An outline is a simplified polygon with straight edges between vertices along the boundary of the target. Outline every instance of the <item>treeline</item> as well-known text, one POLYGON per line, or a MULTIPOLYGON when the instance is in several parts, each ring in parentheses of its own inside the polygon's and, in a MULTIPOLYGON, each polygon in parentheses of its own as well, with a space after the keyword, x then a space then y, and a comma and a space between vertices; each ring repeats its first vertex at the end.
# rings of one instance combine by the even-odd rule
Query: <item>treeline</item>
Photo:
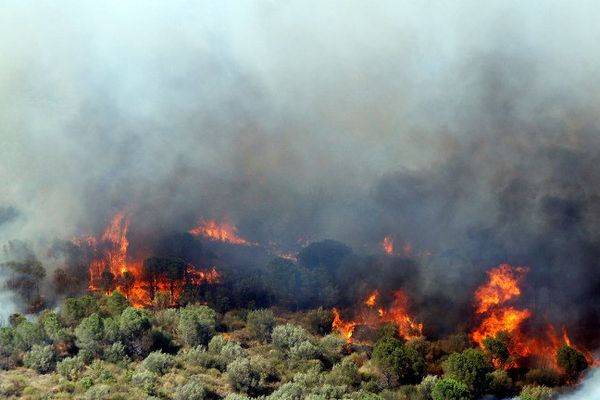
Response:
POLYGON ((138 309, 130 306, 125 297, 117 291, 110 295, 68 298, 57 313, 46 309, 33 321, 19 314, 12 315, 8 326, 0 327, 0 367, 5 371, 0 374, 0 396, 57 399, 120 399, 137 398, 191 400, 216 399, 238 400, 252 398, 275 400, 301 399, 420 400, 472 400, 486 394, 504 397, 519 395, 522 400, 546 400, 554 398, 562 386, 576 383, 588 365, 583 354, 568 346, 562 347, 556 356, 558 368, 532 369, 512 368, 508 348, 510 337, 504 334, 486 340, 484 349, 475 348, 464 334, 433 341, 422 338, 406 341, 397 336, 398 328, 392 324, 383 325, 373 333, 373 344, 349 344, 331 330, 332 315, 322 308, 297 313, 279 312, 269 309, 238 309, 220 313, 206 305, 192 304, 180 308, 138 309), (32 376, 22 373, 24 367, 36 372, 32 376))

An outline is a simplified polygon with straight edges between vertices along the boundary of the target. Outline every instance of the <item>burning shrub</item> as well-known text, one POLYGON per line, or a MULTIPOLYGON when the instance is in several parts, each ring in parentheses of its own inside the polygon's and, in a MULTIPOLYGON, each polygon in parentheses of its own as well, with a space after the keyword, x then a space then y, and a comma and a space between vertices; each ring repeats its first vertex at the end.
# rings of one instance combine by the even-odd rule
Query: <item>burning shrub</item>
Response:
POLYGON ((53 346, 49 345, 46 346, 34 345, 30 351, 26 353, 23 359, 24 365, 28 368, 32 369, 39 373, 44 374, 52 371, 55 367, 55 358, 53 350, 53 346))
POLYGON ((276 323, 274 315, 272 311, 267 309, 258 310, 250 311, 247 316, 247 321, 248 327, 254 337, 261 341, 266 341, 270 340, 272 332, 274 328, 276 323))
POLYGON ((184 345, 191 347, 199 345, 206 345, 214 334, 216 326, 216 312, 207 306, 188 306, 180 311, 177 331, 179 338, 184 345))
POLYGON ((505 332, 501 332, 494 337, 488 337, 483 340, 483 345, 487 355, 490 359, 494 366, 501 368, 510 363, 509 338, 508 334, 505 332))

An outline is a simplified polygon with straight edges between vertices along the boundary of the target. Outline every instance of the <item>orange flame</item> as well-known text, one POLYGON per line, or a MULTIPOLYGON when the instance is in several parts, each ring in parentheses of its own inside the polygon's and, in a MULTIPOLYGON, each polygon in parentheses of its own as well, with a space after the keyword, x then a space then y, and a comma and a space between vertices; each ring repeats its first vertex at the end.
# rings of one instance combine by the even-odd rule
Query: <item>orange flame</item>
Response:
POLYGON ((487 284, 481 287, 476 291, 475 296, 477 304, 477 308, 476 313, 481 314, 485 313, 491 308, 503 304, 513 298, 520 296, 521 292, 519 285, 523 276, 527 271, 525 268, 519 267, 514 268, 507 264, 503 264, 488 272, 489 280, 487 284))
POLYGON ((382 244, 381 244, 385 254, 390 255, 390 256, 394 254, 394 248, 393 239, 391 235, 389 235, 384 237, 382 244))
POLYGON ((210 219, 201 221, 197 226, 188 231, 189 233, 196 236, 202 236, 212 240, 244 245, 250 245, 251 243, 238 235, 236 226, 225 220, 220 224, 214 220, 210 219))
POLYGON ((332 310, 334 317, 332 324, 332 328, 337 331, 346 338, 347 342, 351 342, 352 335, 354 330, 358 323, 353 321, 348 322, 344 322, 341 318, 339 312, 335 307, 332 310))
POLYGON ((364 302, 364 304, 371 308, 374 306, 379 296, 379 292, 377 289, 370 294, 364 302))

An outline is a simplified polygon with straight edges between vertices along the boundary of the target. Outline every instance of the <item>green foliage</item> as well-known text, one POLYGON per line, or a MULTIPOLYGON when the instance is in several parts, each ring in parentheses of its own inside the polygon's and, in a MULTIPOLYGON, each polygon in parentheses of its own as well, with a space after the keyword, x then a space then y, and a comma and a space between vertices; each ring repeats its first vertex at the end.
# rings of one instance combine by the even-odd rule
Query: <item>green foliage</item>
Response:
POLYGON ((69 357, 57 363, 56 368, 57 372, 62 376, 67 379, 72 381, 76 381, 83 370, 85 366, 84 362, 82 361, 80 357, 69 357))
POLYGON ((82 319, 89 316, 94 313, 98 313, 99 311, 97 299, 91 296, 84 296, 77 298, 67 298, 63 303, 60 313, 60 318, 65 325, 69 327, 74 327, 78 325, 82 319))
POLYGON ((321 307, 317 309, 311 310, 307 313, 307 322, 310 329, 314 334, 323 335, 329 334, 331 330, 333 318, 332 314, 330 310, 326 310, 321 307))
POLYGON ((358 371, 358 367, 354 361, 350 357, 346 357, 339 363, 334 365, 331 371, 326 378, 325 382, 335 386, 359 387, 361 381, 361 377, 358 371))
POLYGON ((131 377, 131 383, 134 385, 143 389, 145 393, 151 395, 155 393, 155 388, 157 380, 157 375, 150 371, 146 370, 141 370, 135 372, 131 377))
POLYGON ((262 372, 255 360, 247 358, 240 358, 230 363, 227 367, 227 379, 231 386, 237 391, 252 395, 257 394, 260 390, 263 384, 263 379, 262 372))
POLYGON ((121 335, 129 339, 142 336, 150 327, 150 322, 147 311, 132 307, 127 307, 122 313, 119 319, 119 328, 121 335))
POLYGON ((177 400, 202 400, 209 399, 209 392, 204 385, 195 381, 191 381, 179 386, 176 389, 174 399, 177 400))
POLYGON ((588 367, 588 363, 584 355, 580 352, 569 346, 565 345, 560 348, 557 354, 557 363, 559 367, 563 370, 565 374, 570 380, 574 380, 588 367))
POLYGON ((488 375, 489 381, 489 388, 490 392, 499 396, 506 396, 510 394, 513 388, 513 382, 507 372, 503 370, 495 370, 488 375))
POLYGON ((120 316, 125 309, 130 306, 129 302, 123 294, 117 290, 115 290, 108 296, 104 296, 99 303, 99 306, 101 314, 109 316, 116 318, 120 316))
POLYGON ((274 328, 276 323, 274 315, 272 311, 268 309, 261 309, 259 310, 250 311, 247 316, 247 325, 252 335, 257 339, 261 341, 266 341, 270 340, 272 332, 274 328))
POLYGON ((75 343, 79 349, 86 350, 90 352, 95 358, 101 354, 104 335, 104 326, 102 318, 96 312, 88 317, 83 318, 75 330, 76 339, 75 343))
POLYGON ((489 380, 488 373, 494 370, 486 358, 482 351, 475 349, 468 349, 460 353, 452 353, 443 364, 444 376, 453 379, 466 385, 470 392, 475 395, 482 394, 487 389, 489 380))
POLYGON ((341 360, 346 342, 344 338, 338 335, 331 334, 322 338, 319 343, 320 351, 323 359, 331 365, 341 360))
POLYGON ((104 359, 111 363, 122 365, 126 365, 130 360, 126 352, 126 347, 123 343, 119 342, 115 342, 107 348, 105 349, 104 354, 104 359))
POLYGON ((551 400, 555 398, 555 394, 553 390, 547 387, 543 386, 530 386, 528 385, 523 388, 519 397, 520 400, 551 400))
POLYGON ((318 359, 321 354, 319 347, 318 347, 310 341, 306 340, 290 348, 289 353, 290 359, 297 361, 302 361, 314 359, 318 359))
POLYGON ((37 372, 42 374, 50 372, 55 369, 55 359, 54 355, 53 346, 49 345, 45 346, 33 345, 30 351, 25 354, 23 361, 25 366, 34 370, 37 372))
POLYGON ((113 391, 113 389, 110 385, 106 384, 95 385, 90 387, 86 392, 85 396, 86 400, 105 400, 109 398, 113 391))
POLYGON ((25 352, 30 350, 35 345, 42 345, 48 342, 47 338, 43 329, 39 324, 35 324, 29 321, 23 321, 14 328, 14 338, 13 343, 16 350, 25 352))
POLYGON ((220 356, 223 361, 225 365, 239 358, 245 357, 246 353, 244 349, 237 343, 224 339, 223 335, 219 335, 212 338, 210 342, 208 347, 210 352, 220 356))
POLYGON ((434 387, 431 395, 432 400, 471 400, 472 398, 468 387, 464 384, 458 381, 451 378, 445 378, 439 380, 434 387))
POLYGON ((44 310, 38 317, 37 321, 38 325, 40 325, 44 332, 46 337, 50 338, 53 343, 58 343, 65 342, 71 340, 71 338, 66 329, 62 325, 57 314, 48 310, 44 310))
POLYGON ((415 349, 404 344, 400 340, 389 337, 384 337, 377 342, 374 348, 372 358, 382 374, 385 384, 391 387, 396 387, 403 383, 415 383, 420 381, 425 371, 425 366, 423 357, 415 349))
POLYGON ((509 363, 510 359, 509 345, 510 339, 506 332, 500 332, 494 337, 488 337, 484 339, 483 343, 485 350, 486 354, 494 365, 501 367, 509 363))
POLYGON ((149 354, 143 361, 141 366, 147 370, 159 375, 162 375, 169 371, 175 364, 174 357, 168 354, 163 353, 160 351, 156 351, 149 354))
POLYGON ((272 344, 277 348, 284 351, 289 351, 293 347, 302 343, 309 340, 309 335, 307 331, 303 328, 299 326, 291 324, 277 326, 273 329, 272 336, 272 344))
POLYGON ((179 319, 177 329, 178 336, 182 344, 191 347, 199 345, 206 345, 214 334, 216 326, 216 312, 209 307, 201 305, 202 306, 189 306, 181 310, 179 314, 179 319))

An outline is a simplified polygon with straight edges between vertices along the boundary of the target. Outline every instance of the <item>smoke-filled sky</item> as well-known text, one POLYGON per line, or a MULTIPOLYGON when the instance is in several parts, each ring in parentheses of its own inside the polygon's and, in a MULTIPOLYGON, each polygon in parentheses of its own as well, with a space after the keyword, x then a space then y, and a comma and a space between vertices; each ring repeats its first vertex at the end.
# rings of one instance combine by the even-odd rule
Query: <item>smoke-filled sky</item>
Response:
MULTIPOLYGON (((530 284, 535 287, 536 304, 553 306, 572 324, 600 316, 593 294, 600 288, 600 152, 600 133, 597 118, 600 101, 600 27, 597 23, 600 7, 596 1, 489 1, 430 1, 412 2, 321 1, 157 2, 147 1, 49 2, 5 1, 0 14, 0 242, 21 238, 39 250, 53 239, 100 232, 117 210, 132 210, 132 235, 144 238, 161 232, 186 231, 201 217, 228 218, 252 241, 276 240, 290 247, 300 239, 337 238, 359 251, 375 251, 384 234, 437 254, 456 254, 481 268, 507 262, 530 267, 530 284)), ((448 274, 458 280, 464 271, 454 256, 448 274)))

